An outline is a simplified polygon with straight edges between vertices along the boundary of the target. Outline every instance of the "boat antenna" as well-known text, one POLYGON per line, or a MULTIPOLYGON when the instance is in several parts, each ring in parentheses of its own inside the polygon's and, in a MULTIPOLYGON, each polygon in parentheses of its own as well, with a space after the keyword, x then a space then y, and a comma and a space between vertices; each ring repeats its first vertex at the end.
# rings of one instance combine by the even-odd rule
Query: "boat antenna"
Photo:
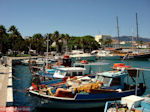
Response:
POLYGON ((120 38, 118 37, 120 37, 119 24, 118 16, 116 16, 117 28, 117 33, 118 43, 118 47, 120 47, 120 38))

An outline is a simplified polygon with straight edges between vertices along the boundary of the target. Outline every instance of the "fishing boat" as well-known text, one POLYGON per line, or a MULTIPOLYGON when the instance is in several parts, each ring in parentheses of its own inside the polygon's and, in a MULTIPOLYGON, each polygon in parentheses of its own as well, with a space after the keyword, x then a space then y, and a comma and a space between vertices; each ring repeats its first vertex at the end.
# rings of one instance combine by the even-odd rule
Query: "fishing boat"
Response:
MULTIPOLYGON (((92 68, 97 67, 99 69, 99 73, 101 70, 102 72, 103 66, 110 64, 109 63, 99 62, 89 62, 85 60, 82 60, 82 61, 74 63, 73 66, 77 67, 81 67, 86 69, 84 73, 87 74, 91 74, 92 73, 93 74, 95 72, 97 72, 92 70, 94 69, 92 68)), ((96 71, 98 72, 98 70, 96 71)))
POLYGON ((99 52, 95 55, 100 59, 107 59, 112 60, 113 59, 117 60, 121 58, 120 57, 118 54, 113 53, 113 51, 105 50, 102 50, 98 51, 99 52))
POLYGON ((96 56, 89 53, 84 53, 83 51, 77 50, 73 50, 70 55, 70 58, 71 56, 72 60, 79 61, 84 60, 91 61, 95 61, 96 60, 96 56))
POLYGON ((128 53, 120 58, 124 59, 123 60, 127 59, 128 61, 128 59, 131 60, 129 59, 134 60, 148 60, 150 57, 150 53, 128 53))
POLYGON ((91 108, 100 107, 105 105, 106 101, 121 99, 123 97, 135 94, 136 93, 137 95, 141 95, 145 92, 146 86, 145 88, 145 83, 140 82, 136 82, 139 80, 137 80, 139 76, 139 70, 135 69, 128 69, 127 71, 123 69, 120 70, 110 71, 99 73, 93 78, 88 77, 84 78, 81 80, 77 80, 78 78, 74 79, 76 80, 71 80, 69 79, 64 82, 60 83, 55 83, 47 85, 46 86, 45 88, 38 89, 38 90, 33 86, 32 85, 29 89, 29 93, 40 98, 41 103, 40 107, 55 108, 68 108, 72 109, 87 108, 91 108), (130 80, 127 78, 130 78, 134 81, 131 85, 128 81, 130 80), (134 74, 137 73, 138 75, 134 74))
POLYGON ((61 68, 56 68, 54 72, 55 73, 49 74, 51 73, 46 73, 40 72, 33 75, 33 79, 32 79, 34 83, 36 80, 39 80, 38 84, 45 84, 43 85, 51 84, 51 81, 56 79, 56 82, 60 82, 69 77, 82 76, 86 75, 85 74, 84 71, 87 69, 80 67, 65 67, 61 68), (57 79, 61 79, 62 80, 57 80, 57 79))
POLYGON ((131 95, 129 96, 124 97, 120 100, 116 101, 110 101, 106 102, 104 110, 104 112, 149 112, 150 110, 150 95, 142 96, 131 95))

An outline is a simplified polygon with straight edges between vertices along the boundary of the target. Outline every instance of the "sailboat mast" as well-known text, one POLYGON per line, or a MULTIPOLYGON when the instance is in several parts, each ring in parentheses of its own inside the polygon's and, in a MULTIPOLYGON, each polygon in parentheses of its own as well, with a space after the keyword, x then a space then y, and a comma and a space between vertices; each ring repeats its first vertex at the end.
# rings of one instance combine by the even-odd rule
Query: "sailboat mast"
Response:
POLYGON ((139 41, 139 37, 138 24, 138 14, 136 12, 136 29, 137 33, 136 31, 137 35, 137 41, 139 41))
MULTIPOLYGON (((138 43, 139 39, 139 34, 138 21, 138 14, 136 12, 136 31, 137 35, 136 40, 138 43)), ((139 52, 139 44, 138 46, 138 54, 139 52)))
POLYGON ((119 29, 119 25, 118 16, 116 16, 117 27, 117 31, 118 43, 118 47, 120 47, 120 41, 119 37, 120 37, 119 29))

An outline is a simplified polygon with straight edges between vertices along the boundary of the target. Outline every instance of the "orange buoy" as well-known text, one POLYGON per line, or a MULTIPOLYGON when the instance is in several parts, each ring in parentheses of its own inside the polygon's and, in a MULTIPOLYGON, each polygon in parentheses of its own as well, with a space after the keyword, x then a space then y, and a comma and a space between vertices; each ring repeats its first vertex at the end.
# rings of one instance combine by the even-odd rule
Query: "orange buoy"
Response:
POLYGON ((125 66, 125 64, 123 63, 116 63, 112 66, 115 67, 125 66))
POLYGON ((67 59, 71 57, 68 55, 64 55, 64 57, 62 58, 67 59))
POLYGON ((83 60, 81 61, 80 62, 80 63, 85 64, 89 63, 88 62, 87 60, 83 60))

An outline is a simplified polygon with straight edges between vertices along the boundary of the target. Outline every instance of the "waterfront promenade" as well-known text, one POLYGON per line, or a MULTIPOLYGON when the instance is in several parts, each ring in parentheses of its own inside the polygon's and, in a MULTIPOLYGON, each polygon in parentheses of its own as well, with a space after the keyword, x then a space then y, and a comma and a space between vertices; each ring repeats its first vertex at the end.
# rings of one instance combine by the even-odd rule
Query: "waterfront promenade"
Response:
POLYGON ((12 60, 23 59, 35 58, 39 58, 43 56, 34 56, 32 57, 8 57, 7 60, 7 66, 5 66, 0 63, 0 107, 13 106, 13 88, 12 77, 13 79, 12 72, 12 60))
POLYGON ((0 65, 0 100, 1 98, 0 102, 0 106, 3 107, 8 106, 13 103, 13 96, 12 81, 12 62, 11 58, 8 58, 7 62, 7 66, 5 66, 1 64, 0 65))

